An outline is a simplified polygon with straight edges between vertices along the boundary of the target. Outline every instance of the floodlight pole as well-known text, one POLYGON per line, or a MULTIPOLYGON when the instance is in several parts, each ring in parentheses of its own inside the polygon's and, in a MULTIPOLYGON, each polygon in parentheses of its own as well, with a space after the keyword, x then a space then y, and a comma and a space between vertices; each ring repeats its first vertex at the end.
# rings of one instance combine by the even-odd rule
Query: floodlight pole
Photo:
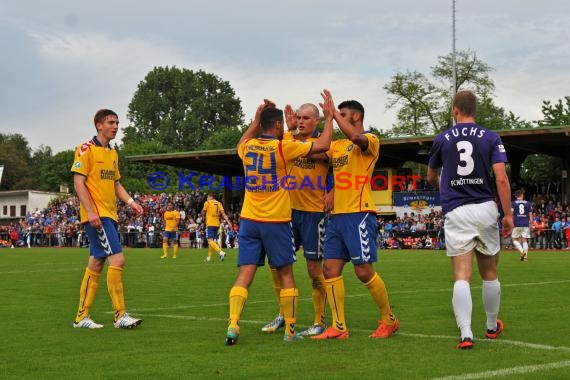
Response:
MULTIPOLYGON (((451 104, 453 104, 453 100, 457 91, 457 79, 456 56, 456 16, 455 18, 456 10, 456 0, 452 0, 452 71, 453 75, 452 84, 452 99, 451 104)), ((451 125, 455 124, 453 117, 451 115, 451 125)))

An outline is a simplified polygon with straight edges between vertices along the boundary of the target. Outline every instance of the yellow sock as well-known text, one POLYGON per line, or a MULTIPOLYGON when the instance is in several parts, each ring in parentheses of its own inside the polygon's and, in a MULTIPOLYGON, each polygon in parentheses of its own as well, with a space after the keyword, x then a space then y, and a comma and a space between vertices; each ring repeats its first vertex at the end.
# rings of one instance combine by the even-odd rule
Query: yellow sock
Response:
POLYGON ((326 292, 324 282, 325 280, 322 274, 320 276, 312 280, 312 297, 315 314, 314 320, 314 324, 325 325, 325 314, 326 296, 326 292))
POLYGON ((210 248, 219 253, 221 250, 220 246, 219 246, 215 240, 211 239, 209 241, 210 248))
POLYGON ((333 278, 327 279, 326 278, 325 283, 326 292, 332 315, 333 323, 332 327, 339 331, 345 331, 347 330, 345 318, 344 302, 345 296, 345 292, 343 276, 333 278))
POLYGON ((161 257, 167 257, 168 251, 168 243, 164 243, 163 241, 163 256, 161 257))
POLYGON ((82 281, 80 292, 80 296, 79 305, 75 320, 75 323, 77 323, 87 316, 89 315, 90 308, 92 307, 98 285, 99 273, 92 271, 87 267, 82 281))
POLYGON ((112 301, 113 307, 115 311, 115 321, 121 317, 125 311, 125 305, 123 288, 122 277, 122 268, 113 266, 109 266, 107 273, 107 286, 110 297, 112 301))
POLYGON ((208 260, 210 260, 212 255, 212 248, 210 244, 208 244, 208 260))
POLYGON ((298 288, 289 288, 287 289, 282 289, 280 293, 280 304, 283 311, 283 315, 285 320, 285 334, 292 335, 295 333, 294 326, 295 328, 298 297, 298 288))
POLYGON ((283 316, 283 311, 280 300, 281 298, 281 285, 279 275, 278 276, 277 268, 273 267, 270 267, 272 278, 273 288, 275 292, 279 305, 280 305, 279 310, 279 314, 283 316))
POLYGON ((230 311, 229 325, 228 328, 239 328, 238 324, 246 301, 248 297, 248 290, 245 288, 235 286, 231 288, 229 297, 230 311))
POLYGON ((174 243, 173 248, 173 258, 176 258, 177 256, 178 251, 179 247, 177 243, 174 243))
POLYGON ((395 317, 392 313, 391 308, 389 301, 387 290, 384 282, 378 274, 379 273, 375 273, 373 277, 370 281, 365 284, 376 303, 381 313, 381 320, 388 325, 393 325, 395 322, 395 317))

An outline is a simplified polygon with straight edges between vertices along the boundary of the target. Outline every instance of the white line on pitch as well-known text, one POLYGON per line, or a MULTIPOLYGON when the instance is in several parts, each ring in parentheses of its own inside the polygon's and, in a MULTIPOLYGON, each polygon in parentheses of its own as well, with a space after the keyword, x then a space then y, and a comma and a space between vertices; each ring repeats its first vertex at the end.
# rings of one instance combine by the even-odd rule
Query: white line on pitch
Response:
POLYGON ((519 374, 524 374, 541 371, 541 372, 561 368, 570 367, 570 361, 561 361, 557 362, 554 362, 543 364, 520 366, 476 373, 469 373, 458 375, 435 378, 431 380, 459 380, 478 379, 519 374))
MULTIPOLYGON (((539 344, 517 341, 503 339, 489 340, 481 338, 478 342, 484 342, 490 344, 503 344, 540 350, 561 351, 570 352, 570 347, 539 344)), ((227 322, 227 318, 220 318, 204 317, 164 314, 142 314, 143 317, 167 318, 174 319, 193 320, 202 321, 216 321, 227 322)), ((408 333, 400 332, 396 334, 407 337, 427 339, 434 339, 457 340, 457 336, 435 335, 408 333)), ((261 325, 266 323, 266 321, 246 320, 240 320, 240 323, 249 324, 256 324, 261 325)), ((362 333, 370 333, 371 331, 360 329, 349 329, 352 331, 362 333)))

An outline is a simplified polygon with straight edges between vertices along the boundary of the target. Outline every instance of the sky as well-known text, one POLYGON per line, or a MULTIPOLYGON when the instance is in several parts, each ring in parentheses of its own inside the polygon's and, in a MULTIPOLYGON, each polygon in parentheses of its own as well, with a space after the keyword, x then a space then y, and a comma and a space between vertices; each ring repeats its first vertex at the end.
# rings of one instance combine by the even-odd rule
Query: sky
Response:
MULTIPOLYGON (((0 1, 0 133, 21 133, 35 151, 41 144, 51 147, 54 153, 73 148, 94 135, 93 116, 98 108, 111 108, 118 113, 122 128, 128 126, 127 109, 139 83, 155 66, 170 66, 210 72, 229 82, 241 100, 246 122, 250 121, 263 98, 273 99, 279 107, 320 101, 320 92, 324 87, 330 90, 336 103, 349 99, 359 100, 366 109, 365 125, 387 130, 396 122, 395 110, 386 108, 388 96, 383 87, 397 72, 418 71, 428 75, 440 56, 450 54, 452 47, 452 0, 353 0, 349 2, 334 0, 292 0, 270 1, 248 0, 163 0, 159 2, 134 0, 96 0, 0 1)), ((490 74, 496 86, 495 103, 527 121, 540 120, 542 100, 558 101, 570 93, 570 1, 566 0, 456 0, 456 50, 475 50, 480 59, 495 70, 490 74)))

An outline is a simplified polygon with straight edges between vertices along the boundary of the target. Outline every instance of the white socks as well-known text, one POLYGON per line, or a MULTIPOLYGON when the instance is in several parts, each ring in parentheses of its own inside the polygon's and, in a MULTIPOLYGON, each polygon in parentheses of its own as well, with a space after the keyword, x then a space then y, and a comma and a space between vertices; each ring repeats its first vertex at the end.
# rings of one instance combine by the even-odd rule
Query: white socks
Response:
POLYGON ((497 326, 497 317, 499 312, 500 306, 500 301, 501 289, 500 282, 496 279, 492 281, 482 281, 482 289, 483 303, 484 307, 487 317, 487 329, 492 330, 496 330, 497 326))
POLYGON ((513 240, 512 244, 522 255, 523 251, 523 247, 522 247, 520 242, 517 240, 513 240))
POLYGON ((469 338, 473 339, 473 335, 471 327, 472 301, 469 282, 463 280, 459 280, 454 283, 452 303, 457 325, 461 332, 461 338, 469 338))
POLYGON ((528 252, 528 243, 526 242, 525 241, 522 245, 523 252, 528 252))

